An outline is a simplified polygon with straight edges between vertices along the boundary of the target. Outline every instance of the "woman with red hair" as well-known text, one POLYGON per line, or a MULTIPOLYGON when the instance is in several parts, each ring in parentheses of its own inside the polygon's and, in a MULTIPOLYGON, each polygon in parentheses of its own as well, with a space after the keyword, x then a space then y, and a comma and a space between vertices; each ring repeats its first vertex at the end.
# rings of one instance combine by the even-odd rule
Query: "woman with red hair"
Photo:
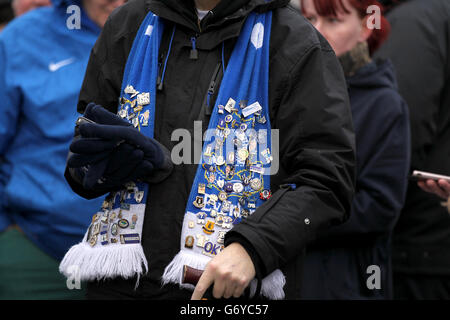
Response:
POLYGON ((397 92, 393 68, 390 61, 373 61, 370 57, 388 36, 390 27, 388 22, 382 15, 382 7, 378 1, 370 0, 300 0, 303 14, 328 41, 338 57, 345 73, 351 105, 355 130, 357 157, 357 168, 356 189, 349 220, 342 225, 330 228, 326 237, 317 240, 308 248, 302 285, 302 297, 306 299, 388 299, 392 297, 390 245, 392 231, 404 202, 410 158, 410 132, 407 105, 397 92))

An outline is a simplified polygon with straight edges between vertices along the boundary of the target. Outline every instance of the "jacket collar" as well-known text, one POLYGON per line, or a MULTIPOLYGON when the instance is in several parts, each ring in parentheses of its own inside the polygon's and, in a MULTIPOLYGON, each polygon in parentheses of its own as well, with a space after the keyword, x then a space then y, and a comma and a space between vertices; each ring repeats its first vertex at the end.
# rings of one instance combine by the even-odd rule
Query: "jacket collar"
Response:
MULTIPOLYGON (((276 4, 285 4, 289 2, 285 0, 221 0, 219 3, 202 21, 205 26, 225 20, 245 16, 254 9, 258 7, 266 9, 276 4)), ((147 4, 152 7, 155 5, 162 9, 171 16, 175 14, 183 17, 184 19, 197 26, 197 17, 194 0, 147 0, 147 4)))
POLYGON ((208 50, 225 41, 232 38, 238 37, 246 18, 252 11, 265 12, 278 7, 286 6, 290 0, 222 0, 202 21, 199 26, 197 15, 195 11, 195 5, 193 0, 146 0, 147 9, 164 19, 182 26, 190 30, 195 35, 199 36, 197 44, 198 48, 208 50))

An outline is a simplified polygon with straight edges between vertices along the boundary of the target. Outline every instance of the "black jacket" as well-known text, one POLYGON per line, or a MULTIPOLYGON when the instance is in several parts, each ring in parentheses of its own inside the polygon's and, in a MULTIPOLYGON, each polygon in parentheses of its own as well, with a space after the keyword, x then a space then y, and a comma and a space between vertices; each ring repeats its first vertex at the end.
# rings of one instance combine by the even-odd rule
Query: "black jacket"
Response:
MULTIPOLYGON (((217 84, 209 107, 205 105, 206 95, 215 71, 221 60, 222 42, 225 42, 225 61, 229 58, 246 16, 252 11, 274 10, 270 50, 269 109, 272 127, 280 129, 280 170, 271 180, 273 196, 250 217, 227 233, 225 245, 235 241, 241 242, 251 255, 259 274, 264 276, 281 267, 288 279, 285 289, 287 299, 299 297, 299 271, 305 246, 321 232, 325 232, 330 225, 341 223, 347 218, 352 198, 354 185, 354 136, 348 97, 342 70, 330 46, 300 14, 283 0, 266 1, 262 0, 224 0, 198 24, 193 1, 169 0, 135 0, 127 3, 110 16, 97 43, 93 49, 80 95, 78 111, 82 113, 87 103, 93 101, 116 113, 124 67, 134 38, 142 20, 150 10, 167 21, 161 45, 161 61, 165 60, 173 22, 177 26, 161 90, 157 92, 155 128, 155 138, 170 150, 179 142, 170 140, 174 129, 182 128, 190 130, 194 145, 194 121, 202 121, 204 131, 209 121, 209 113, 219 89, 217 84), (196 38, 198 60, 190 59, 192 37, 196 38), (297 184, 294 191, 289 187, 279 188, 284 184, 297 184)), ((143 230, 143 247, 149 262, 149 272, 141 281, 140 288, 132 295, 140 297, 177 297, 180 291, 160 286, 162 271, 180 249, 180 235, 186 204, 196 170, 196 164, 175 165, 172 174, 165 180, 157 184, 151 184, 143 230)), ((96 289, 103 290, 110 285, 111 292, 119 290, 117 282, 111 281, 96 289)), ((79 194, 88 197, 97 195, 77 189, 79 194)), ((183 297, 189 297, 190 293, 185 292, 183 297)), ((220 73, 216 82, 220 83, 220 73)))
POLYGON ((356 74, 347 79, 356 137, 357 157, 357 167, 356 190, 350 217, 344 224, 330 228, 329 232, 307 250, 305 261, 302 288, 302 297, 309 299, 384 299, 392 297, 391 264, 391 235, 404 203, 407 188, 410 157, 410 138, 409 117, 407 105, 398 93, 392 64, 387 61, 375 61, 358 70, 356 74), (366 272, 370 266, 379 266, 380 288, 367 287, 367 281, 374 271, 366 272))
MULTIPOLYGON (((410 110, 412 149, 411 170, 421 170, 450 176, 450 27, 450 0, 413 0, 395 7, 387 16, 392 26, 392 31, 389 39, 375 54, 379 57, 391 58, 396 69, 400 93, 406 101, 410 110)), ((446 209, 440 206, 441 199, 418 188, 416 182, 410 182, 406 202, 394 232, 393 244, 394 248, 394 270, 399 272, 441 275, 450 275, 450 216, 446 209)))

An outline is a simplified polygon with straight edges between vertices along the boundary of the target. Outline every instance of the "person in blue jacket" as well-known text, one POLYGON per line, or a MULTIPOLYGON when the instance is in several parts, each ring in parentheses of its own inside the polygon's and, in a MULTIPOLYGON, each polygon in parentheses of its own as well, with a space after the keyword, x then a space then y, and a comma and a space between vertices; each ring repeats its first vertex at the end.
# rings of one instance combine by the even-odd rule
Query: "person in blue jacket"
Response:
POLYGON ((330 228, 326 236, 315 240, 307 250, 301 286, 302 299, 392 299, 391 262, 391 234, 404 203, 407 186, 410 157, 410 138, 409 117, 407 105, 398 93, 393 67, 389 60, 372 60, 371 55, 387 37, 389 32, 389 24, 383 16, 379 16, 378 27, 371 28, 367 9, 373 5, 382 6, 375 0, 302 0, 302 11, 314 26, 322 33, 332 46, 341 63, 346 77, 355 130, 357 165, 356 189, 349 220, 342 225, 330 228))
POLYGON ((121 0, 52 0, 53 6, 35 9, 12 21, 0 35, 0 234, 0 299, 53 299, 80 298, 83 290, 69 290, 63 277, 58 270, 59 261, 70 247, 81 239, 93 213, 97 210, 102 200, 98 199, 88 201, 74 194, 63 177, 69 146, 73 136, 73 127, 78 115, 75 107, 91 50, 109 14, 125 1, 121 0))

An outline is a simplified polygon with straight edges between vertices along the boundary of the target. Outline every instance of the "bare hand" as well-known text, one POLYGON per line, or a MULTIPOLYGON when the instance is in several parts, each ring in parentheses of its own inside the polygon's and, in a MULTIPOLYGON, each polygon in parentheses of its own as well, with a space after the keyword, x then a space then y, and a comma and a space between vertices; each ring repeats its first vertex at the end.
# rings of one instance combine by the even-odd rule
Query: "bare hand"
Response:
POLYGON ((427 192, 432 193, 437 195, 443 199, 447 200, 450 196, 450 183, 445 180, 441 179, 440 178, 437 182, 433 180, 429 179, 425 181, 420 181, 418 182, 418 186, 423 190, 427 192))
POLYGON ((217 299, 221 298, 240 297, 250 282, 255 276, 255 269, 252 261, 246 250, 238 243, 233 243, 228 246, 208 263, 196 286, 191 299, 194 300, 200 300, 208 288, 213 284, 213 296, 217 299))

